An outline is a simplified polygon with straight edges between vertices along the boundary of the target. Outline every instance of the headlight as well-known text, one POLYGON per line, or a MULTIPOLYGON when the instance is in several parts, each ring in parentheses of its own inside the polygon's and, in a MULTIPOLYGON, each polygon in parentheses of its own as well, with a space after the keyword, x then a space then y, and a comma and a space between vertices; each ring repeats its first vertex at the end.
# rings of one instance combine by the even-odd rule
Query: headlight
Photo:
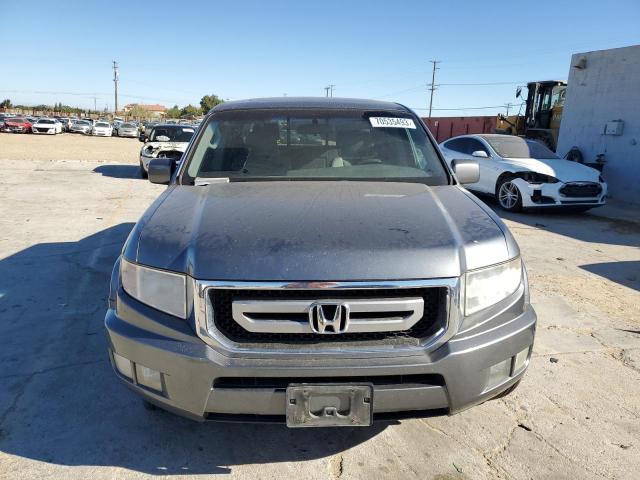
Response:
POLYGON ((535 172, 527 172, 522 174, 522 178, 529 183, 537 184, 544 183, 558 183, 559 181, 558 179, 552 176, 547 175, 535 172))
POLYGON ((502 264, 467 272, 465 286, 466 290, 465 299, 465 315, 469 315, 479 311, 492 305, 507 297, 516 291, 520 285, 522 278, 522 265, 520 257, 502 264))
POLYGON ((164 312, 186 320, 186 276, 179 274, 146 267, 128 262, 123 258, 121 262, 121 277, 123 288, 129 295, 143 303, 164 312))

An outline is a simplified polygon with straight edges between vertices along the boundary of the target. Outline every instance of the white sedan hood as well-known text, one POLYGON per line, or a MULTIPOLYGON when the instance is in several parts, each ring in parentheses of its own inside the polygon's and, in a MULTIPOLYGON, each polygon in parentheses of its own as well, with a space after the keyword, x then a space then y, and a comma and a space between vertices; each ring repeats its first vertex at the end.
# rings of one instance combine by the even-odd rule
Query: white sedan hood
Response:
POLYGON ((503 160, 517 168, 525 168, 531 171, 552 176, 563 182, 573 182, 577 181, 598 182, 600 173, 594 169, 573 161, 558 159, 507 158, 503 160))

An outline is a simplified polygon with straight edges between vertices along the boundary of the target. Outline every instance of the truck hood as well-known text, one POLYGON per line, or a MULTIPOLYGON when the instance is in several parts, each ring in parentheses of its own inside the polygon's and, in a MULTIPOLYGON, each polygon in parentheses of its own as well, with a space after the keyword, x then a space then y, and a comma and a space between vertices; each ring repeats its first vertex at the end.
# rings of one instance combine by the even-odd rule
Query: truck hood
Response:
POLYGON ((531 171, 552 176, 563 182, 587 181, 590 182, 599 182, 599 171, 576 162, 562 159, 504 158, 505 161, 517 167, 523 167, 531 171))
POLYGON ((136 226, 125 247, 124 257, 145 265, 189 274, 197 279, 251 281, 348 281, 417 279, 458 276, 464 271, 504 261, 519 254, 517 247, 506 227, 487 207, 465 190, 456 186, 430 187, 415 183, 321 181, 317 182, 236 182, 198 186, 171 186, 154 203, 136 226))

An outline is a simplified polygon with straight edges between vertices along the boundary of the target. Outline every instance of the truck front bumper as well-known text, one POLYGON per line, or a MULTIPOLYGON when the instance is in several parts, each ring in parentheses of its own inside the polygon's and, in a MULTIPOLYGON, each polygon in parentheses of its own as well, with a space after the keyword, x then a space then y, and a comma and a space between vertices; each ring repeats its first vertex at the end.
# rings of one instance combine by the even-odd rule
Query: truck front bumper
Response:
POLYGON ((125 384, 152 403, 178 414, 198 420, 284 421, 286 408, 286 384, 291 383, 351 383, 367 381, 374 384, 373 420, 426 416, 437 414, 453 414, 494 397, 518 382, 528 366, 536 329, 536 314, 520 293, 479 327, 460 333, 435 350, 420 355, 367 358, 339 358, 323 356, 302 361, 271 356, 250 357, 228 356, 204 343, 193 331, 188 323, 157 311, 131 298, 120 288, 117 293, 116 305, 109 309, 105 319, 111 363, 117 375, 125 384), (145 376, 151 371, 157 382, 151 387, 145 376))

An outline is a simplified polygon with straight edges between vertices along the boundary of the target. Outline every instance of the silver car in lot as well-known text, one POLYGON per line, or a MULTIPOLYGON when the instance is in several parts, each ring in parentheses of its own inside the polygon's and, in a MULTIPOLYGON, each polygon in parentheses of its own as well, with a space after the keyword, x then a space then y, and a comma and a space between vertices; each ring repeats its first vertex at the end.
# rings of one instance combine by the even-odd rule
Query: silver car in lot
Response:
POLYGON ((529 362, 536 328, 536 315, 530 304, 527 277, 518 246, 503 221, 461 185, 479 181, 477 160, 454 161, 450 169, 422 121, 411 110, 394 103, 348 99, 275 98, 223 103, 213 109, 200 126, 178 165, 171 158, 153 158, 147 167, 151 182, 169 185, 135 225, 114 267, 105 322, 110 359, 117 377, 151 404, 197 420, 283 421, 290 427, 333 426, 366 426, 377 420, 455 413, 510 391, 521 381, 529 362))
POLYGON ((137 125, 133 123, 121 123, 115 131, 118 137, 128 137, 137 138, 139 135, 139 133, 137 125))
POLYGON ((92 129, 92 123, 88 121, 84 120, 77 120, 72 122, 69 131, 72 133, 76 133, 89 134, 92 129))

